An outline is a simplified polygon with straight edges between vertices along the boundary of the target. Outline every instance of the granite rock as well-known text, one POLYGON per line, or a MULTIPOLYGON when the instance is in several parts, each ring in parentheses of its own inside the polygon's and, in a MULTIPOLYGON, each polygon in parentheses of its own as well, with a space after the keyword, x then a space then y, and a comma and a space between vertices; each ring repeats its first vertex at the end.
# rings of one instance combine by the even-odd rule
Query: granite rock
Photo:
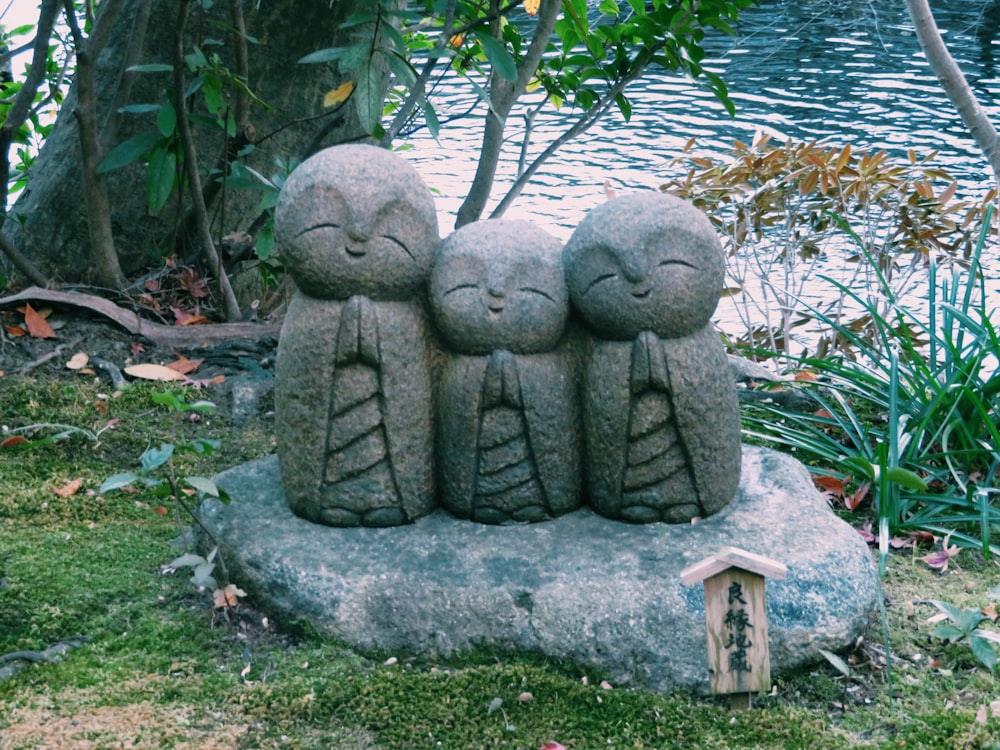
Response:
POLYGON ((494 526, 466 523, 439 510, 406 526, 376 529, 323 527, 295 517, 286 506, 274 457, 232 468, 215 478, 234 498, 229 506, 208 500, 201 506, 205 524, 216 538, 232 577, 249 591, 254 602, 275 615, 309 623, 321 634, 361 650, 440 658, 483 647, 537 653, 569 659, 605 673, 612 682, 668 691, 677 688, 708 689, 703 588, 681 585, 679 571, 727 546, 735 546, 787 564, 787 578, 767 582, 772 674, 786 673, 821 659, 819 649, 836 650, 850 645, 867 626, 876 603, 875 573, 870 553, 858 533, 834 515, 800 463, 785 454, 750 446, 744 449, 741 487, 734 500, 716 515, 692 525, 614 523, 583 508, 542 524, 494 526))

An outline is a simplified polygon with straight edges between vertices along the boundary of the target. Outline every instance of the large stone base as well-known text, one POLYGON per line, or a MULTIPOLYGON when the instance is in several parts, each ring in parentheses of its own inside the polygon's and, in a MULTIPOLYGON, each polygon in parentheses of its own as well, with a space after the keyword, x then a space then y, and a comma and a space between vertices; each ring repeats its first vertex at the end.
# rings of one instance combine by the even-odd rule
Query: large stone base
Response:
POLYGON ((479 647, 536 652, 572 660, 604 672, 617 684, 632 683, 663 691, 682 686, 707 691, 708 671, 702 585, 687 587, 679 581, 679 570, 731 545, 786 563, 788 577, 767 582, 772 673, 782 673, 819 659, 818 649, 836 650, 853 642, 865 627, 876 604, 875 575, 869 551, 857 532, 834 515, 800 463, 784 454, 745 445, 740 494, 724 511, 694 525, 626 525, 584 510, 533 525, 487 526, 455 519, 440 510, 410 526, 382 529, 325 527, 296 518, 286 506, 274 456, 234 468, 216 478, 234 498, 228 507, 211 500, 202 506, 205 523, 220 542, 220 552, 233 579, 249 590, 258 605, 279 615, 310 623, 318 632, 356 648, 439 658, 479 647))

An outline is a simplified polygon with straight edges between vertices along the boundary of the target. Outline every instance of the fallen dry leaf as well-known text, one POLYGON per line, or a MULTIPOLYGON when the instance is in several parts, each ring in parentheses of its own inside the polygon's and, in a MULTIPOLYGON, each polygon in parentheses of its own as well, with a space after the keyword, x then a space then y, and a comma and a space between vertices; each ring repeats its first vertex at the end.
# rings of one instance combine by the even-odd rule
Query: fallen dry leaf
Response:
POLYGON ((54 330, 42 314, 34 310, 30 304, 26 304, 23 310, 25 319, 25 325, 30 336, 37 338, 54 338, 56 335, 54 330))
POLYGON ((168 367, 152 363, 147 363, 129 366, 124 369, 125 373, 135 378, 162 382, 184 380, 186 379, 184 375, 168 367))
POLYGON ((172 362, 167 363, 166 367, 185 375, 196 370, 203 361, 202 359, 197 359, 193 360, 187 358, 182 355, 177 355, 178 359, 172 362))
POLYGON ((204 316, 197 313, 190 313, 175 306, 168 307, 175 317, 175 325, 180 326, 207 323, 208 319, 204 316))
POLYGON ((81 370, 87 366, 89 362, 89 355, 84 352, 76 352, 66 364, 66 368, 73 370, 81 370))
POLYGON ((4 329, 8 335, 15 337, 19 337, 24 336, 28 333, 23 327, 9 324, 4 324, 4 329))
POLYGON ((65 485, 59 488, 54 489, 53 492, 60 497, 69 497, 75 495, 82 485, 82 480, 80 477, 69 482, 65 485))
POLYGON ((0 444, 0 449, 11 447, 28 442, 26 438, 19 435, 11 436, 4 439, 0 444))

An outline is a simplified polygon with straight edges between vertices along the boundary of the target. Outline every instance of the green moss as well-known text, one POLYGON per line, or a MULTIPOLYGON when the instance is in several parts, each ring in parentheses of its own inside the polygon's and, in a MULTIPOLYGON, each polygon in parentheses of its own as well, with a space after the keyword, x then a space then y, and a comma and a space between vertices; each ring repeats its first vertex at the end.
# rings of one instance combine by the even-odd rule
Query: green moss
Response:
POLYGON ((0 450, 0 653, 48 646, 79 634, 88 640, 57 663, 34 665, 0 684, 0 734, 10 746, 64 746, 69 740, 54 734, 13 744, 12 736, 32 737, 36 727, 87 727, 95 742, 110 743, 109 716, 122 717, 115 739, 140 748, 183 742, 199 746, 375 749, 536 748, 550 738, 573 750, 602 747, 629 748, 991 748, 1000 736, 1000 720, 988 716, 988 707, 1000 690, 994 677, 976 664, 965 644, 948 645, 930 636, 931 599, 943 599, 963 607, 986 606, 997 577, 997 562, 964 550, 943 575, 934 572, 907 550, 893 553, 884 583, 894 660, 894 695, 889 701, 881 636, 874 630, 848 655, 854 673, 848 681, 826 663, 776 678, 774 695, 755 698, 753 710, 733 713, 722 700, 680 693, 666 696, 616 685, 604 690, 601 675, 569 662, 483 649, 440 664, 416 660, 384 664, 391 654, 363 657, 321 639, 310 628, 272 622, 247 607, 226 617, 212 609, 209 593, 195 590, 184 571, 164 576, 161 567, 183 551, 175 542, 188 525, 180 513, 161 516, 151 509, 162 501, 143 494, 95 492, 108 475, 134 469, 140 453, 152 443, 210 437, 223 442, 218 454, 178 456, 184 471, 206 475, 273 451, 273 438, 263 429, 234 429, 218 416, 193 422, 151 402, 162 387, 138 385, 99 410, 100 391, 92 385, 54 386, 3 377, 0 394, 8 427, 56 421, 96 431, 112 417, 120 421, 96 441, 79 435, 24 451, 0 450), (75 477, 84 479, 78 493, 62 499, 52 491, 75 477))

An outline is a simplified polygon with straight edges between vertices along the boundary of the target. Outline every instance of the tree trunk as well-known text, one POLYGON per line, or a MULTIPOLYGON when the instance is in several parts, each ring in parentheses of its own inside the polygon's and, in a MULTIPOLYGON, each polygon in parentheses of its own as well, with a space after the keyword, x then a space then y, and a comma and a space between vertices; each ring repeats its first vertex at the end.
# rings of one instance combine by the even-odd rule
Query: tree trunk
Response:
POLYGON ((906 0, 909 13, 914 24, 917 36, 931 68, 938 78, 944 90, 961 117, 963 122, 988 160, 996 178, 1000 182, 1000 136, 976 99, 972 90, 957 64, 945 45, 926 0, 906 0))
MULTIPOLYGON (((212 9, 191 18, 184 46, 188 51, 199 45, 206 55, 219 54, 225 67, 236 74, 246 63, 249 88, 271 108, 249 107, 249 123, 255 133, 254 150, 245 163, 266 176, 276 173, 276 159, 299 160, 327 145, 366 138, 350 101, 338 108, 323 110, 323 95, 346 80, 333 65, 301 65, 296 62, 311 51, 349 43, 345 36, 360 30, 339 28, 349 15, 367 6, 360 0, 320 3, 309 0, 233 0, 242 2, 248 45, 247 62, 238 59, 231 3, 215 3, 212 9), (210 41, 222 38, 223 46, 210 41)), ((11 241, 31 260, 65 282, 84 282, 94 278, 80 168, 79 130, 72 114, 77 105, 77 91, 72 87, 51 133, 45 141, 33 167, 28 186, 11 209, 6 226, 11 241)), ((96 112, 103 144, 107 149, 135 135, 154 130, 154 115, 117 114, 123 104, 162 103, 171 85, 170 73, 130 73, 125 68, 136 63, 130 41, 144 10, 151 13, 139 61, 143 63, 169 63, 176 25, 175 0, 124 0, 109 42, 96 61, 96 112)), ((185 218, 173 200, 155 216, 147 212, 144 166, 137 163, 105 174, 115 240, 125 274, 133 273, 174 250, 174 238, 185 218)), ((258 216, 259 191, 229 191, 211 206, 214 238, 250 227, 258 216)), ((198 127, 196 147, 203 176, 216 165, 226 146, 221 132, 198 127)))

